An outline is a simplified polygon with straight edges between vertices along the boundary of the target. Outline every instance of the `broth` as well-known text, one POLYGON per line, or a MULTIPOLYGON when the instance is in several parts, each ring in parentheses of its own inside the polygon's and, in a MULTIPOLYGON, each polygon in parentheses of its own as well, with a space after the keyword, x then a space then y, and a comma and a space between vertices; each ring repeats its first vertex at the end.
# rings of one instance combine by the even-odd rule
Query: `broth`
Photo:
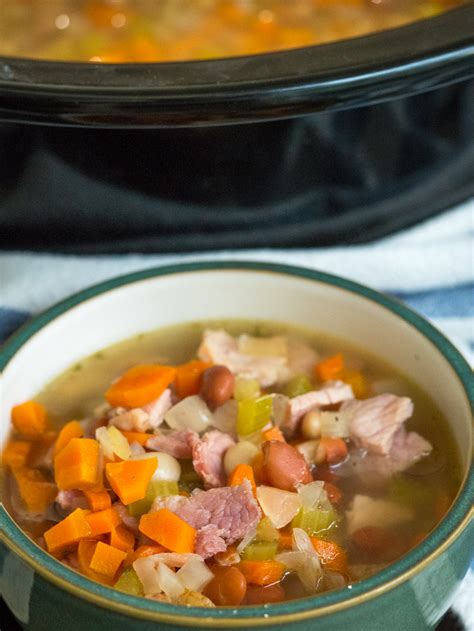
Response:
POLYGON ((392 28, 441 13, 453 7, 463 4, 463 0, 291 0, 162 0, 158 3, 147 0, 3 0, 0 16, 0 55, 71 61, 132 62, 180 61, 256 54, 326 43, 392 28))
MULTIPOLYGON (((181 365, 195 358, 199 344, 205 331, 222 329, 234 336, 245 334, 259 338, 279 339, 285 335, 289 344, 302 343, 315 350, 320 358, 333 357, 342 351, 344 356, 344 373, 355 389, 361 387, 354 375, 362 375, 364 391, 360 398, 365 399, 387 392, 411 398, 414 404, 414 413, 407 423, 407 430, 416 432, 428 439, 433 448, 431 453, 404 470, 385 477, 375 476, 371 469, 363 475, 356 466, 368 456, 365 450, 355 449, 349 440, 349 454, 343 462, 311 464, 313 478, 336 486, 341 498, 336 504, 337 521, 317 532, 320 541, 336 545, 347 555, 346 573, 323 566, 325 573, 317 591, 333 590, 369 576, 405 554, 428 534, 448 509, 459 487, 461 475, 456 449, 447 423, 431 400, 414 384, 396 371, 387 363, 359 348, 324 334, 273 322, 229 320, 200 322, 175 326, 143 334, 110 347, 82 360, 45 387, 35 400, 46 407, 52 427, 57 430, 70 420, 90 417, 92 410, 103 403, 104 393, 111 383, 137 364, 181 365), (372 502, 389 500, 409 509, 411 516, 392 528, 378 530, 390 533, 385 541, 372 540, 375 530, 365 527, 351 533, 349 513, 354 510, 354 497, 370 497, 372 502)), ((285 572, 281 581, 265 586, 250 583, 243 604, 254 604, 308 596, 308 590, 303 587, 298 572, 285 572)), ((43 533, 54 524, 49 518, 37 521, 18 508, 18 499, 12 502, 12 479, 7 475, 5 497, 6 504, 22 528, 43 546, 43 533)), ((300 427, 288 440, 290 444, 298 446, 308 438, 300 427)), ((59 555, 65 562, 77 568, 77 557, 68 548, 66 556, 59 555)), ((202 481, 192 475, 185 489, 202 488, 202 481)), ((288 385, 262 388, 262 393, 287 391, 288 385)), ((189 472, 189 466, 181 460, 183 471, 189 472)), ((51 479, 51 472, 44 467, 46 479, 51 479)), ((289 525, 281 530, 282 542, 289 525)), ((328 406, 329 414, 339 406, 328 406)))

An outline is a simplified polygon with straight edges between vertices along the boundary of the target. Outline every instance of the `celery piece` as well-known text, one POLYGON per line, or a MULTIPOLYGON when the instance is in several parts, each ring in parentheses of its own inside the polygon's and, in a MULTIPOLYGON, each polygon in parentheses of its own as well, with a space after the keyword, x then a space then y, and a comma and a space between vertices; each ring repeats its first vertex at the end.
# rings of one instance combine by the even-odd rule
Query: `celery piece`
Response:
POLYGON ((247 399, 257 399, 260 395, 260 386, 258 381, 253 379, 248 379, 237 377, 235 381, 234 390, 234 399, 238 401, 243 401, 247 399))
POLYGON ((148 485, 145 497, 130 504, 127 507, 129 515, 136 517, 148 512, 149 511, 154 500, 158 496, 162 496, 179 495, 179 488, 177 483, 175 482, 159 480, 151 480, 148 485))
POLYGON ((254 541, 254 542, 246 546, 241 553, 241 557, 243 560, 254 561, 259 561, 270 560, 274 558, 277 550, 278 545, 277 542, 259 541, 254 541))
POLYGON ((259 523, 257 527, 256 540, 263 542, 273 542, 279 540, 279 533, 273 525, 268 517, 264 517, 259 523))
POLYGON ((246 399, 238 402, 237 431, 239 435, 245 436, 253 433, 261 429, 270 421, 270 417, 272 410, 272 397, 268 395, 255 399, 246 399))
POLYGON ((284 394, 291 398, 301 395, 313 390, 314 388, 309 378, 305 375, 297 375, 289 381, 286 385, 284 390, 284 394))
POLYGON ((150 510, 153 500, 145 496, 145 498, 136 501, 128 505, 127 508, 129 515, 133 517, 138 517, 146 513, 150 510))
POLYGON ((434 504, 434 497, 435 487, 429 487, 421 481, 409 478, 406 476, 400 475, 392 479, 389 486, 389 497, 395 502, 402 505, 410 507, 418 511, 425 513, 433 510, 434 504))
POLYGON ((135 571, 132 567, 131 567, 125 569, 115 584, 114 588, 120 591, 133 595, 140 596, 144 596, 143 588, 139 578, 135 571))
POLYGON ((319 534, 323 531, 327 530, 333 526, 338 520, 338 514, 332 509, 328 509, 314 508, 310 509, 302 508, 293 519, 291 523, 293 528, 301 528, 311 535, 319 534))
POLYGON ((180 460, 181 471, 180 482, 190 484, 194 483, 198 484, 202 481, 200 477, 195 470, 193 466, 192 460, 187 459, 180 460))

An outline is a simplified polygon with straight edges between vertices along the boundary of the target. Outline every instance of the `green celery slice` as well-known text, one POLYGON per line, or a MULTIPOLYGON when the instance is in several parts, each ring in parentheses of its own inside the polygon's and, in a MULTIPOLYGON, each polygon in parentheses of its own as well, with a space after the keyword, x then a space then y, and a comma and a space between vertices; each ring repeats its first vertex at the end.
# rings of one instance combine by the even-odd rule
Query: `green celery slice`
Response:
POLYGON ((313 390, 314 388, 310 380, 307 375, 297 375, 289 381, 286 385, 284 390, 284 394, 290 398, 292 398, 304 394, 313 390))
POLYGON ((291 523, 293 528, 301 528, 311 535, 316 535, 328 530, 338 522, 339 518, 337 513, 332 509, 313 508, 311 509, 302 508, 293 519, 291 523))
POLYGON ((251 434, 263 428, 270 420, 272 409, 272 397, 268 395, 255 399, 246 399, 238 402, 237 431, 239 435, 244 436, 251 434))
POLYGON ((139 578, 135 571, 132 567, 130 567, 125 569, 115 584, 114 588, 120 591, 133 595, 140 596, 144 596, 143 588, 139 578))
POLYGON ((256 540, 263 542, 273 542, 279 540, 279 534, 277 530, 273 525, 268 517, 264 517, 259 523, 257 527, 256 540))
POLYGON ((260 395, 260 385, 258 381, 253 379, 248 379, 237 377, 235 381, 234 392, 234 399, 238 401, 242 401, 248 399, 257 399, 260 395))
POLYGON ((177 482, 158 480, 151 480, 148 485, 146 494, 144 498, 128 505, 127 509, 130 516, 136 517, 148 512, 149 511, 154 500, 157 496, 164 496, 179 495, 179 488, 177 482))
POLYGON ((277 542, 259 541, 254 541, 254 542, 245 547, 241 554, 241 558, 244 560, 253 561, 262 561, 274 559, 278 546, 277 542))

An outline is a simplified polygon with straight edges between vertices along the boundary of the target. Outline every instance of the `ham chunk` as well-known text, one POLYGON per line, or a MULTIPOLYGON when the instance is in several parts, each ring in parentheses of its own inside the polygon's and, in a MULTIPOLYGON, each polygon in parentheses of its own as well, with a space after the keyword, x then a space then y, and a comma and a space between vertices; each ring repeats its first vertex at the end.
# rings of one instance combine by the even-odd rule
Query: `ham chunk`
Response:
POLYGON ((146 448, 153 451, 159 451, 180 459, 187 459, 192 457, 192 446, 199 438, 198 434, 191 430, 177 430, 152 436, 146 443, 146 448))
POLYGON ((410 521, 413 517, 413 511, 409 508, 400 505, 390 501, 382 499, 375 499, 369 496, 357 495, 354 498, 349 510, 346 511, 347 527, 348 533, 351 534, 359 529, 368 526, 386 528, 395 527, 403 523, 410 521))
POLYGON ((313 409, 330 405, 353 399, 354 395, 351 386, 341 381, 335 381, 326 383, 324 388, 296 396, 289 400, 287 409, 286 418, 283 424, 283 428, 285 432, 291 435, 297 430, 298 426, 304 415, 313 409))
POLYGON ((88 502, 83 492, 79 490, 59 490, 55 500, 57 512, 64 518, 78 508, 85 509, 89 508, 88 502))
POLYGON ((166 389, 157 399, 140 408, 127 409, 125 408, 114 408, 107 413, 109 419, 108 424, 113 425, 122 430, 129 431, 144 432, 154 430, 160 426, 164 419, 164 415, 172 407, 172 395, 170 389, 166 389))
POLYGON ((376 397, 362 401, 346 401, 341 408, 349 417, 349 434, 355 444, 366 449, 372 453, 386 455, 390 452, 396 432, 401 428, 403 424, 413 414, 413 403, 408 397, 401 397, 391 394, 383 394, 376 397))
POLYGON ((246 479, 241 485, 230 487, 224 487, 197 492, 188 498, 180 496, 166 498, 162 497, 157 498, 153 504, 152 512, 166 507, 192 526, 197 530, 196 552, 204 558, 208 558, 219 552, 224 551, 227 546, 244 537, 256 527, 261 517, 261 511, 254 497, 250 483, 246 479))
POLYGON ((201 439, 197 437, 192 439, 192 456, 194 469, 203 480, 205 488, 210 488, 224 486, 227 480, 223 463, 223 458, 228 448, 235 444, 234 440, 230 435, 218 430, 214 430, 206 433, 201 439))

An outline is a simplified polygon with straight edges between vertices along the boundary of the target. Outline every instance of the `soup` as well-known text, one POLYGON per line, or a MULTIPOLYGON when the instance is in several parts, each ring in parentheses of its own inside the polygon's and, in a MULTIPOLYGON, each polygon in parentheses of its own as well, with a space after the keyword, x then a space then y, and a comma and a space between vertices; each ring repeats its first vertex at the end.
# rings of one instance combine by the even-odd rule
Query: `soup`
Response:
POLYGON ((162 0, 158 3, 145 0, 3 0, 0 16, 0 55, 4 55, 68 61, 131 62, 175 61, 248 55, 325 43, 395 27, 438 14, 450 8, 463 4, 462 0, 286 0, 162 0))
POLYGON ((461 479, 458 458, 448 426, 432 402, 413 384, 380 359, 325 335, 277 323, 238 321, 213 321, 174 326, 138 336, 88 357, 52 382, 33 400, 12 408, 13 432, 2 457, 6 468, 4 502, 23 530, 57 559, 92 579, 131 594, 172 603, 208 607, 273 603, 346 587, 381 570, 421 542, 448 510, 461 479))

